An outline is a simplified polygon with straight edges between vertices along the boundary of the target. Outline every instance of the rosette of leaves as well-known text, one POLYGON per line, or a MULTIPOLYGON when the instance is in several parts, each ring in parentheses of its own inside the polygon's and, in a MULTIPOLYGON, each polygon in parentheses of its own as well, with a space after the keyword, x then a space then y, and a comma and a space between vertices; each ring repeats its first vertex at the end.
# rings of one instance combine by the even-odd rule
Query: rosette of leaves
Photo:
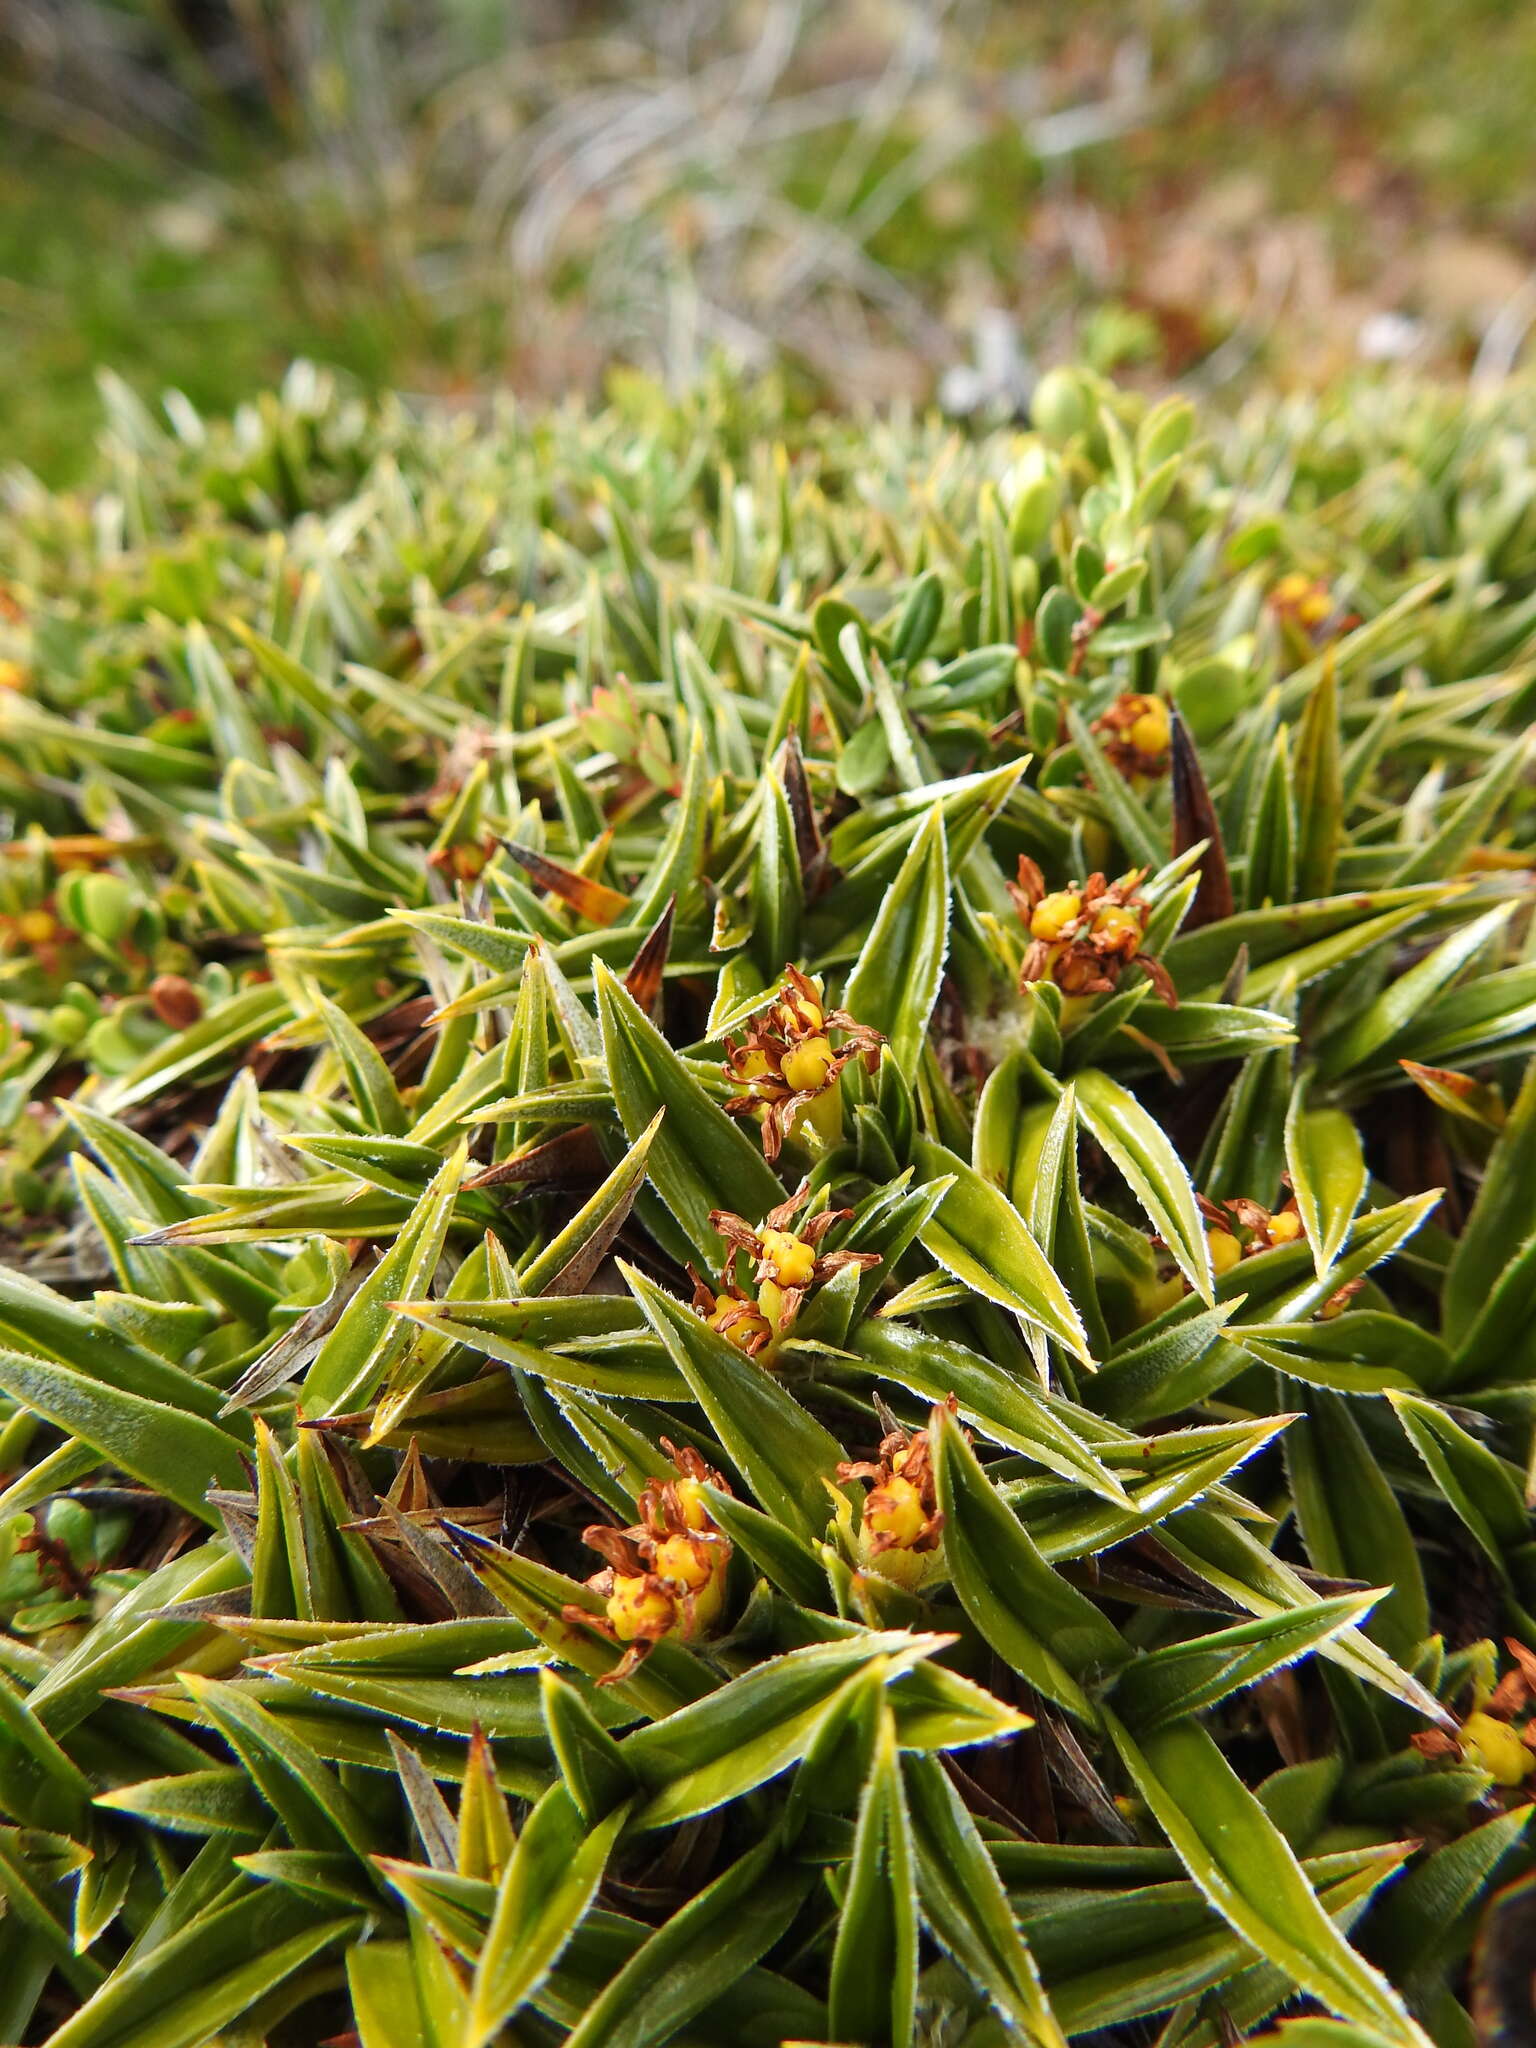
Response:
POLYGON ((303 372, 231 426, 119 410, 93 499, 13 486, 6 509, 0 779, 19 831, 4 865, 6 1269, 0 1284, 0 2039, 76 2048, 282 2043, 1057 2043, 1072 2037, 1467 2044, 1513 1999, 1533 1772, 1536 1045, 1529 756, 1536 544, 1521 395, 1467 409, 1441 394, 1269 408, 1223 430, 1064 372, 1035 431, 962 441, 927 425, 792 424, 726 380, 679 403, 631 383, 609 412, 466 424, 364 408, 303 372))

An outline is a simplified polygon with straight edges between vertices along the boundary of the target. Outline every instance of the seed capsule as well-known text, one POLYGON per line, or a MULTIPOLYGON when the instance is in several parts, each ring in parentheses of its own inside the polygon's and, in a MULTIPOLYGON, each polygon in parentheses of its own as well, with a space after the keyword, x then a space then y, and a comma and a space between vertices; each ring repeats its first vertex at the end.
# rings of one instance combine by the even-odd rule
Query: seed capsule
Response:
POLYGON ((1139 948, 1141 936, 1141 921, 1133 912, 1119 906, 1111 906, 1098 912, 1094 917, 1093 930, 1095 937, 1112 945, 1115 951, 1123 957, 1132 957, 1139 948))
POLYGON ((607 1604, 607 1617, 617 1638, 624 1642, 653 1639, 669 1630, 674 1622, 674 1605, 665 1588, 649 1573, 631 1576, 615 1576, 607 1604))
POLYGON ((894 1474, 886 1484, 873 1490, 866 1498, 863 1519, 865 1528, 874 1536, 885 1538, 892 1545, 908 1549, 918 1541, 929 1518, 919 1488, 908 1480, 894 1474))
POLYGON ((1046 896, 1031 913, 1028 927, 1032 937, 1050 942, 1060 939, 1066 929, 1080 917, 1082 910, 1082 896, 1077 891, 1056 891, 1046 896))
POLYGON ((149 988, 149 997, 157 1016, 172 1029, 185 1030, 199 1020, 203 1013, 202 998, 193 984, 180 975, 163 974, 156 977, 149 988))
POLYGON ((700 1479, 687 1475, 676 1482, 672 1491, 679 1517, 687 1529, 694 1531, 713 1527, 700 1479))
POLYGON ((789 1049, 783 1056, 781 1070, 785 1082, 795 1091, 817 1091, 824 1086, 834 1067, 834 1055, 829 1041, 825 1035, 818 1033, 789 1049))
POLYGON ((735 1346, 750 1353, 773 1336, 773 1326, 760 1307, 749 1301, 728 1295, 721 1297, 706 1319, 709 1324, 735 1346))
POLYGON ((813 1278, 817 1255, 815 1247, 791 1232, 766 1228, 760 1234, 761 1254, 763 1261, 772 1267, 774 1277, 782 1287, 807 1287, 813 1278))
POLYGON ((1508 1788, 1517 1787, 1536 1767, 1536 1753, 1527 1747, 1514 1727, 1481 1711, 1475 1711, 1467 1717, 1461 1731, 1462 1748, 1470 1760, 1490 1773, 1496 1784, 1508 1788))
POLYGON ((1161 698, 1152 697, 1144 700, 1146 707, 1128 728, 1127 737, 1131 745, 1141 754, 1153 756, 1166 752, 1170 744, 1171 730, 1167 706, 1161 698))
POLYGON ((1238 1265, 1242 1257, 1242 1245, 1236 1236, 1220 1227, 1208 1230, 1207 1237, 1212 1267, 1217 1277, 1222 1277, 1238 1265))

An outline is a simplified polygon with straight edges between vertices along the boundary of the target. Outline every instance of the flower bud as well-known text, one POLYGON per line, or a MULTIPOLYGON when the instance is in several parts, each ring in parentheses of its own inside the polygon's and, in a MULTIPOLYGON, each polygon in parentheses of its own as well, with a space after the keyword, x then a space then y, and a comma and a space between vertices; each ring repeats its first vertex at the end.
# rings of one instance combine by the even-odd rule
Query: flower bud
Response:
POLYGON ((1091 424, 1092 406, 1081 376, 1076 370, 1059 366, 1046 372, 1035 385, 1029 407, 1031 424, 1049 446, 1061 448, 1091 424))
POLYGON ((76 1044, 86 1035, 92 1021, 77 1008, 66 1002, 52 1008, 48 1014, 46 1027, 48 1037, 59 1047, 68 1047, 76 1044))
POLYGON ((829 1041, 824 1034, 816 1034, 785 1052, 780 1064, 785 1083, 794 1091, 817 1091, 825 1084, 834 1066, 834 1055, 829 1041))
POLYGON ((79 928, 96 938, 109 943, 119 940, 127 933, 140 907, 135 891, 119 877, 110 874, 95 873, 82 876, 77 894, 80 910, 79 928))
POLYGON ((624 1642, 652 1639, 667 1632, 674 1623, 674 1604, 664 1587, 650 1573, 631 1576, 615 1575, 612 1590, 607 1601, 607 1617, 618 1640, 624 1642))

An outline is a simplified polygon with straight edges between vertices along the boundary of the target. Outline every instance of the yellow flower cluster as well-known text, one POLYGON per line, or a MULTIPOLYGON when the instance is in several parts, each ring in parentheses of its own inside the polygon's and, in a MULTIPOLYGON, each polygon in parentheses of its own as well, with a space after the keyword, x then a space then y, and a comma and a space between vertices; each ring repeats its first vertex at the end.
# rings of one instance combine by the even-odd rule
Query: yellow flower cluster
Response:
POLYGON ((751 1021, 743 1042, 725 1038, 725 1072, 744 1091, 724 1105, 732 1116, 761 1115, 764 1156, 775 1160, 799 1118, 807 1114, 825 1142, 835 1142, 841 1111, 833 1086, 845 1065, 860 1057, 872 1073, 878 1063, 882 1035, 840 1010, 827 1008, 820 987, 799 969, 788 964, 779 991, 751 1021), (838 1032, 841 1043, 834 1045, 832 1032, 838 1032))
MULTIPOLYGON (((1234 1197, 1221 1203, 1202 1195, 1196 1197, 1202 1214, 1213 1275, 1220 1282, 1245 1260, 1276 1248, 1302 1241, 1307 1232, 1293 1195, 1275 1211, 1247 1197, 1234 1197)), ((1189 1293, 1189 1281, 1169 1262, 1142 1294, 1138 1306, 1144 1321, 1151 1321, 1189 1293)), ((1342 1312, 1365 1284, 1357 1277, 1338 1288, 1315 1314, 1319 1320, 1330 1320, 1342 1312)))
POLYGON ((856 1542, 860 1566, 908 1590, 916 1590, 943 1571, 941 1552, 943 1517, 937 1506, 929 1430, 909 1432, 896 1427, 882 1440, 877 1460, 844 1462, 836 1468, 839 1480, 862 1478, 873 1482, 864 1500, 856 1542))
POLYGON ((1069 997, 1108 993, 1115 988, 1122 973, 1133 963, 1145 970, 1161 1000, 1176 1008, 1177 994, 1163 964, 1142 950, 1150 907, 1138 892, 1145 870, 1130 871, 1111 884, 1101 872, 1057 891, 1047 891, 1042 870, 1029 856, 1020 856, 1016 881, 1008 888, 1029 936, 1019 975, 1020 987, 1050 979, 1069 997))
POLYGON ((1294 570, 1281 577, 1270 592, 1269 601, 1271 608, 1279 615, 1293 619, 1308 632, 1313 632, 1327 622, 1334 609, 1333 600, 1325 584, 1294 570))
MULTIPOLYGON (((1429 1760, 1463 1761, 1488 1773, 1496 1788, 1515 1793, 1536 1773, 1536 1664, 1536 1654, 1516 1638, 1505 1639, 1513 1664, 1491 1688, 1486 1683, 1475 1688, 1473 1704, 1454 1735, 1444 1728, 1421 1730, 1410 1738, 1413 1748, 1429 1760)), ((1492 1658, 1493 1644, 1482 1645, 1492 1658)))
POLYGON ((809 1184, 804 1181, 795 1194, 771 1211, 760 1228, 730 1211, 712 1210, 710 1224, 729 1246, 718 1290, 691 1268, 695 1286, 693 1305, 709 1325, 750 1356, 756 1356, 790 1328, 809 1289, 849 1266, 867 1267, 879 1263, 879 1254, 839 1250, 825 1255, 818 1249, 825 1234, 852 1211, 823 1209, 805 1219, 797 1230, 789 1228, 809 1200, 809 1184), (735 1276, 738 1253, 752 1259, 751 1291, 741 1285, 735 1276))
POLYGON ((723 1614, 731 1545, 710 1516, 704 1486, 728 1492, 723 1476, 708 1467, 692 1446, 679 1448, 662 1439, 678 1471, 677 1479, 647 1482, 637 1500, 640 1521, 625 1530, 597 1524, 585 1529, 582 1540, 608 1562, 587 1584, 605 1600, 601 1617, 573 1605, 564 1610, 565 1619, 597 1630, 626 1649, 623 1659, 600 1683, 613 1684, 628 1676, 654 1643, 666 1639, 691 1640, 713 1631, 723 1614))
POLYGON ((1093 724, 1093 731, 1101 738, 1107 758, 1127 780, 1153 780, 1166 774, 1172 738, 1171 712, 1167 701, 1160 696, 1135 692, 1121 694, 1093 724))

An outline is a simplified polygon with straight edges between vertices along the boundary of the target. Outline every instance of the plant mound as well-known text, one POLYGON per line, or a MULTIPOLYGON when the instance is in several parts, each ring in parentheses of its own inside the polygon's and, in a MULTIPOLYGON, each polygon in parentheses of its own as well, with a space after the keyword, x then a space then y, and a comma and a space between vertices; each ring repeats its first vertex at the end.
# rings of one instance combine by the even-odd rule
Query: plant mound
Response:
POLYGON ((0 1226, 0 2039, 70 2048, 732 2044, 1224 2043, 1279 2023, 1302 2044, 1467 2044, 1528 2024, 1536 1562, 1528 1497, 1536 1391, 1536 950, 1530 913, 1536 558, 1529 401, 1370 390, 1215 425, 1059 371, 1036 394, 1034 430, 963 437, 932 423, 799 422, 725 379, 679 403, 626 379, 603 414, 450 418, 365 407, 304 368, 226 425, 171 402, 166 429, 119 394, 93 492, 58 498, 15 476, 0 511, 0 797, 14 824, 0 864, 0 1226))

